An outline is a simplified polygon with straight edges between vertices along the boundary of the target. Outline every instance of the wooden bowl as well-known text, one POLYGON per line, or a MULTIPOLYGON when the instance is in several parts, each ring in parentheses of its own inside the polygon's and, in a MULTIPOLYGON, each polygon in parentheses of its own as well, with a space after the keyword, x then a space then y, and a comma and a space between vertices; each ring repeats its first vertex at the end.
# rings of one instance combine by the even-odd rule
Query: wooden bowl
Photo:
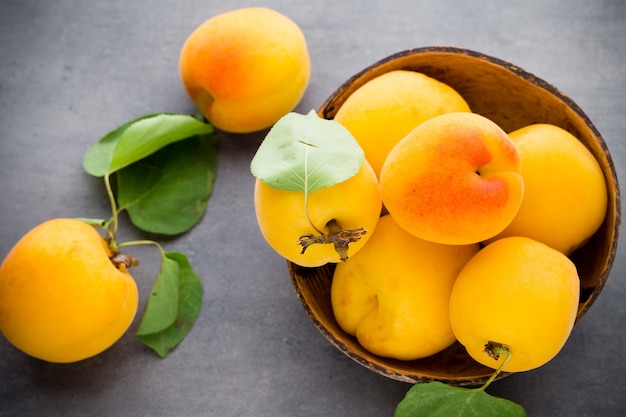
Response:
MULTIPOLYGON (((452 47, 425 47, 396 53, 366 68, 346 81, 317 110, 321 117, 331 120, 350 94, 368 81, 386 72, 399 69, 418 71, 444 82, 459 92, 466 100, 473 111, 491 119, 508 132, 533 123, 551 123, 569 131, 590 149, 602 167, 608 187, 608 208, 604 222, 589 242, 571 256, 578 269, 581 280, 581 296, 577 316, 577 323, 598 297, 607 280, 616 255, 620 225, 620 199, 617 176, 608 148, 591 121, 573 101, 555 87, 518 67, 502 60, 469 50, 452 47)), ((303 268, 288 261, 288 268, 294 289, 306 312, 319 331, 335 346, 349 357, 371 370, 392 379, 412 383, 438 380, 451 385, 470 386, 483 384, 494 371, 475 362, 458 342, 438 354, 420 360, 402 361, 376 356, 363 349, 354 337, 344 332, 336 322, 331 308, 330 289, 334 268, 331 264, 318 268, 303 268)))

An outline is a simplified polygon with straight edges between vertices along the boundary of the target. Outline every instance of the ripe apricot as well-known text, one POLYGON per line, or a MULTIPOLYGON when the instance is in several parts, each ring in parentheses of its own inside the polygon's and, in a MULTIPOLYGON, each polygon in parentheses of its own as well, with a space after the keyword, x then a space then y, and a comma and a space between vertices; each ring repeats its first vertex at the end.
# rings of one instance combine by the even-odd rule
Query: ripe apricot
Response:
POLYGON ((495 239, 510 236, 526 236, 542 242, 568 255, 586 242, 601 225, 606 214, 608 195, 606 183, 601 167, 591 152, 574 135, 559 127, 548 124, 533 124, 509 133, 521 156, 522 164, 521 174, 525 185, 525 191, 519 211, 511 223, 495 239))
POLYGON ((484 351, 488 344, 505 346, 511 353, 511 358, 502 370, 512 372, 526 371, 542 366, 558 354, 568 338, 575 322, 579 299, 579 279, 575 265, 562 253, 540 242, 524 237, 510 237, 495 241, 484 248, 467 263, 460 272, 452 290, 450 301, 450 318, 453 331, 459 341, 476 361, 486 366, 497 369, 506 357, 502 356, 497 360, 484 351))
POLYGON ((520 156, 514 144, 499 126, 485 117, 474 113, 456 112, 434 117, 420 124, 398 143, 388 155, 381 171, 380 180, 384 205, 400 226, 420 238, 446 244, 468 244, 483 241, 502 231, 512 220, 519 209, 523 195, 523 185, 520 156))
POLYGON ((111 251, 105 241, 94 228, 81 221, 73 219, 53 219, 36 226, 20 239, 7 255, 0 267, 0 330, 9 342, 22 351, 34 357, 52 362, 73 362, 93 356, 105 350, 121 337, 130 325, 136 313, 138 302, 138 294, 135 282, 122 263, 117 269, 110 260, 111 251))
POLYGON ((265 7, 248 7, 234 10, 217 15, 205 21, 190 34, 180 51, 179 70, 182 82, 190 97, 209 122, 219 129, 230 132, 241 133, 256 131, 269 127, 298 104, 307 88, 310 76, 310 60, 305 38, 297 24, 283 14, 265 7))
POLYGON ((453 88, 431 77, 419 72, 407 70, 395 70, 383 74, 367 82, 351 94, 338 110, 334 118, 348 129, 363 148, 366 158, 370 163, 378 176, 388 154, 396 143, 422 122, 438 115, 450 112, 470 112, 469 105, 453 88))
POLYGON ((340 262, 340 256, 332 244, 313 244, 302 253, 303 247, 298 244, 300 237, 318 235, 320 231, 327 232, 329 223, 333 220, 345 230, 354 230, 362 228, 366 231, 358 241, 349 244, 348 256, 352 256, 360 250, 368 240, 375 228, 381 211, 382 203, 378 181, 369 163, 365 161, 356 175, 341 183, 312 192, 308 197, 306 208, 304 192, 275 189, 257 178, 254 191, 254 203, 257 220, 261 233, 270 246, 284 258, 296 264, 307 267, 318 267, 330 262, 340 262))
POLYGON ((449 299, 456 276, 463 266, 479 249, 478 244, 466 245, 444 245, 419 239, 400 228, 390 215, 381 217, 375 230, 367 244, 357 253, 345 262, 336 266, 331 286, 331 301, 335 317, 339 325, 348 333, 355 336, 364 348, 377 355, 405 360, 411 360, 426 357, 441 351, 455 341, 449 318, 449 299))

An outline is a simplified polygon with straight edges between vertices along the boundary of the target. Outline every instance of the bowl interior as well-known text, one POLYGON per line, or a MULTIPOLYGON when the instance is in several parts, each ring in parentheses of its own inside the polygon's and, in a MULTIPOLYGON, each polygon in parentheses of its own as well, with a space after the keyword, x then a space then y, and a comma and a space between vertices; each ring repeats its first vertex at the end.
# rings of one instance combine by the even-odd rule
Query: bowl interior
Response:
MULTIPOLYGON (((578 269, 581 280, 581 296, 577 317, 577 322, 598 297, 607 280, 616 254, 620 223, 620 198, 616 172, 607 146, 590 120, 574 102, 555 87, 516 66, 493 57, 464 49, 451 47, 430 47, 408 50, 395 54, 376 63, 350 78, 327 99, 318 110, 321 117, 331 120, 349 95, 369 80, 392 70, 403 69, 421 72, 449 85, 463 96, 473 111, 494 121, 507 132, 535 123, 551 123, 567 130, 579 139, 596 157, 605 175, 609 194, 609 201, 605 220, 600 228, 588 242, 571 256, 578 269)), ((334 318, 330 301, 330 288, 334 266, 328 265, 318 268, 303 268, 287 261, 292 284, 306 312, 314 324, 329 341, 349 357, 371 370, 390 378, 411 383, 437 380, 453 385, 477 385, 486 381, 494 371, 475 362, 458 342, 432 357, 412 361, 399 361, 374 355, 362 348, 356 340, 341 329, 334 318)))

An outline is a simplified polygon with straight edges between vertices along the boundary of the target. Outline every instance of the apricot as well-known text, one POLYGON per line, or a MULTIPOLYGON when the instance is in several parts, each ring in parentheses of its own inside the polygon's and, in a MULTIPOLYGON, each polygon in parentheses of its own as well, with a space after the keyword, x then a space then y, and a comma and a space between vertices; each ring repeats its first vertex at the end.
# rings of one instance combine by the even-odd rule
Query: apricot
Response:
POLYGON ((312 244, 302 254, 303 246, 298 244, 301 237, 318 235, 320 231, 327 233, 332 220, 344 230, 352 230, 363 229, 364 233, 358 240, 349 244, 347 256, 352 256, 365 245, 375 228, 381 211, 382 203, 378 181, 369 163, 365 161, 357 174, 343 182, 310 193, 306 206, 304 192, 276 189, 257 179, 255 183, 254 196, 255 213, 260 230, 265 240, 279 255, 296 264, 307 267, 318 267, 330 262, 335 263, 342 259, 333 244, 312 244))
POLYGON ((525 191, 519 211, 511 223, 494 239, 510 236, 526 236, 542 242, 568 255, 581 246, 595 233, 602 223, 606 214, 608 198, 606 182, 600 165, 591 152, 574 135, 559 127, 548 124, 534 124, 517 130, 508 134, 520 152, 522 163, 521 173, 525 187, 525 191))
POLYGON ((353 135, 363 149, 366 157, 378 176, 387 155, 396 143, 422 122, 438 115, 450 112, 469 112, 470 108, 463 98, 451 87, 422 73, 406 70, 394 70, 381 75, 369 81, 353 92, 341 106, 333 119, 344 125, 353 135))
POLYGON ((0 330, 7 340, 17 348, 29 355, 50 362, 72 362, 91 357, 107 349, 124 334, 134 319, 138 304, 138 294, 135 282, 122 263, 118 269, 109 259, 111 252, 106 242, 94 228, 81 221, 72 219, 53 219, 40 224, 23 236, 9 252, 0 267, 0 330))
POLYGON ((515 145, 499 126, 485 117, 474 113, 454 112, 434 117, 420 124, 398 143, 389 154, 381 170, 380 181, 384 205, 400 226, 421 239, 447 244, 468 244, 482 241, 502 231, 512 220, 520 207, 524 188, 521 173, 521 160, 515 145))
POLYGON ((556 356, 568 339, 575 321, 579 299, 579 279, 575 265, 562 253, 542 243, 526 237, 510 237, 498 240, 488 245, 472 258, 461 270, 452 290, 450 301, 450 318, 453 331, 460 343, 465 346, 470 356, 483 365, 496 369, 501 365, 506 356, 496 359, 485 351, 486 346, 494 345, 503 346, 511 352, 511 358, 501 370, 511 372, 527 371, 542 366, 556 356))
POLYGON ((381 217, 375 230, 367 244, 357 253, 345 262, 336 266, 331 286, 331 301, 334 314, 339 325, 348 333, 355 336, 363 347, 374 354, 404 360, 411 360, 426 357, 445 349, 455 341, 449 318, 449 302, 453 284, 461 268, 479 249, 478 244, 466 245, 444 245, 416 238, 397 225, 391 215, 381 217))
POLYGON ((298 104, 307 88, 310 77, 310 59, 304 34, 295 22, 279 12, 263 7, 248 7, 219 14, 205 21, 190 34, 181 50, 179 60, 179 71, 184 86, 193 102, 212 125, 221 130, 237 133, 248 133, 269 127, 298 104))

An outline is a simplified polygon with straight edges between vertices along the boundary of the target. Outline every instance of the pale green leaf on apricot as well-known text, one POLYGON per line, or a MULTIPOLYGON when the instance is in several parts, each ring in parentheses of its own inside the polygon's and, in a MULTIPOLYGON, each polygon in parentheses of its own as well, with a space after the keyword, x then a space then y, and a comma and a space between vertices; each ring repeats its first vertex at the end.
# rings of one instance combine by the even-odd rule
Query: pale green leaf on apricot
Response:
MULTIPOLYGON (((178 285, 176 291, 168 289, 177 295, 166 302, 167 306, 162 313, 164 317, 160 317, 151 313, 147 318, 148 308, 146 308, 137 336, 145 345, 151 348, 161 357, 166 357, 187 335, 194 325, 199 315, 202 303, 203 293, 203 287, 200 279, 191 266, 186 256, 178 252, 166 252, 164 257, 168 264, 177 264, 177 278, 170 277, 170 283, 177 281, 178 285), (175 313, 172 318, 171 311, 175 307, 175 313), (153 332, 148 330, 157 329, 153 332)), ((169 273, 173 273, 173 269, 169 273)))
POLYGON ((83 161, 83 166, 86 172, 98 178, 117 171, 152 154, 167 145, 194 136, 213 132, 213 128, 210 124, 204 123, 191 115, 164 113, 143 116, 123 124, 107 134, 95 144, 86 151, 83 161))
POLYGON ((490 395, 480 388, 474 389, 454 387, 439 382, 416 384, 410 388, 406 396, 398 405, 393 417, 412 417, 419 416, 442 417, 525 417, 526 413, 522 406, 511 401, 490 395))
POLYGON ((289 113, 280 119, 268 133, 259 147, 251 162, 251 172, 256 178, 277 189, 298 191, 308 193, 343 182, 358 173, 365 159, 362 149, 349 131, 338 122, 321 118, 312 110, 306 115, 295 113, 289 113))

